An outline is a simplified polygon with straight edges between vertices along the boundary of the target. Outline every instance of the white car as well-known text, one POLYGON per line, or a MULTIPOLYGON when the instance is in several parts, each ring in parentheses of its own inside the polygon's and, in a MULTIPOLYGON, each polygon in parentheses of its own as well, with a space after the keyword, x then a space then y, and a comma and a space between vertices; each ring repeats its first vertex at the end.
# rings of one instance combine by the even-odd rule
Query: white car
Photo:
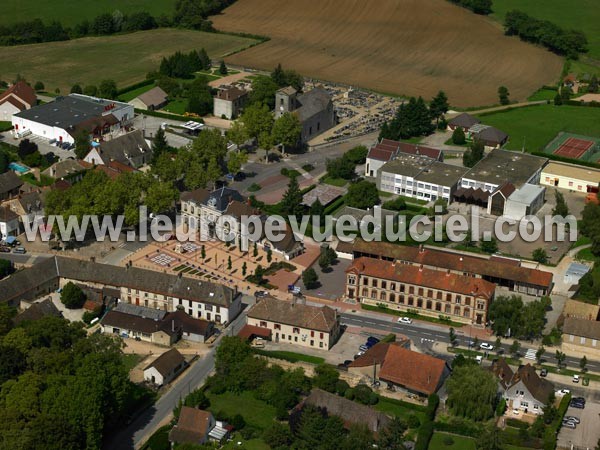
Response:
POLYGON ((412 319, 411 319, 408 317, 402 317, 397 320, 398 323, 407 324, 412 324, 412 319))
POLYGON ((487 350, 493 350, 494 348, 494 346, 492 344, 486 343, 485 342, 480 344, 480 349, 487 350))
POLYGON ((573 377, 572 382, 575 383, 579 383, 580 379, 580 376, 578 375, 573 375, 573 377))
POLYGON ((481 355, 477 355, 475 359, 475 361, 479 364, 481 364, 483 360, 483 357, 481 355))
POLYGON ((556 392, 557 397, 558 396, 563 396, 571 393, 569 389, 561 389, 556 392))

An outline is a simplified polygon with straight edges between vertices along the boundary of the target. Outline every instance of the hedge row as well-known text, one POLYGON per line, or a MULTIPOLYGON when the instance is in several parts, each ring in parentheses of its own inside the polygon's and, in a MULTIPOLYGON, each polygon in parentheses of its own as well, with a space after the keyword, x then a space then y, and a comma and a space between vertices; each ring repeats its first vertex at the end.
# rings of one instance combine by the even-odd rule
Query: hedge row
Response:
POLYGON ((481 435, 482 431, 482 427, 479 425, 473 422, 456 418, 447 423, 448 422, 435 422, 435 429, 439 431, 448 432, 468 437, 477 438, 481 435))
POLYGON ((589 102, 585 102, 577 100, 566 100, 568 101, 563 101, 563 104, 571 106, 579 106, 596 107, 600 107, 600 102, 594 101, 589 102))
POLYGON ((428 404, 426 410, 425 422, 420 426, 417 436, 417 441, 415 446, 415 450, 427 450, 434 432, 434 424, 435 414, 439 404, 439 398, 437 394, 431 394, 428 398, 428 404))
POLYGON ((589 161, 582 160, 569 158, 558 155, 551 153, 545 153, 540 151, 531 152, 532 155, 547 158, 556 161, 568 163, 583 166, 594 168, 600 168, 600 164, 589 161))

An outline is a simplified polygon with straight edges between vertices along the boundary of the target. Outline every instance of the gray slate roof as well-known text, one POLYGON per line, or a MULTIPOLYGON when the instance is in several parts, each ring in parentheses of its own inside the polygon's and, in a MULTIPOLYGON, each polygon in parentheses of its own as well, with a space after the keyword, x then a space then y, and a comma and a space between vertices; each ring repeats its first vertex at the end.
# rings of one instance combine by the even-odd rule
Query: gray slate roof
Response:
POLYGON ((150 106, 155 107, 159 106, 166 102, 168 96, 166 92, 159 87, 157 86, 138 96, 137 99, 139 100, 147 106, 150 107, 150 106))
POLYGON ((0 175, 0 194, 4 194, 9 192, 22 186, 24 183, 14 172, 10 170, 0 175))
POLYGON ((303 122, 309 119, 315 115, 327 109, 328 105, 332 100, 330 95, 325 89, 317 87, 299 96, 298 101, 301 106, 293 112, 298 115, 299 120, 303 122))
POLYGON ((102 285, 144 290, 159 294, 222 306, 228 307, 237 295, 235 291, 228 287, 218 284, 140 268, 127 268, 57 256, 40 263, 31 268, 20 271, 0 282, 0 290, 3 294, 2 299, 6 301, 17 300, 27 292, 44 283, 60 277, 81 282, 93 282, 102 285))
POLYGON ((114 160, 130 166, 130 159, 142 156, 144 154, 149 154, 151 150, 143 136, 141 130, 137 130, 108 141, 102 142, 98 150, 102 159, 114 160))
POLYGON ((185 359, 181 353, 177 349, 173 348, 174 349, 169 350, 161 355, 152 363, 143 370, 146 370, 153 367, 164 377, 168 375, 173 371, 179 366, 184 363, 185 363, 185 359))
POLYGON ((481 122, 479 119, 467 113, 462 113, 448 121, 449 126, 459 126, 468 129, 472 126, 481 122))
POLYGON ((40 302, 33 303, 27 309, 16 316, 13 320, 14 324, 18 324, 24 321, 32 321, 41 319, 48 316, 57 317, 62 317, 62 313, 57 309, 52 300, 48 298, 40 302))
POLYGON ((14 115, 20 117, 50 126, 66 129, 74 127, 83 122, 90 119, 100 117, 105 113, 105 107, 112 104, 117 108, 129 105, 123 103, 105 99, 101 99, 78 94, 71 94, 64 97, 59 96, 54 101, 25 110, 14 115))

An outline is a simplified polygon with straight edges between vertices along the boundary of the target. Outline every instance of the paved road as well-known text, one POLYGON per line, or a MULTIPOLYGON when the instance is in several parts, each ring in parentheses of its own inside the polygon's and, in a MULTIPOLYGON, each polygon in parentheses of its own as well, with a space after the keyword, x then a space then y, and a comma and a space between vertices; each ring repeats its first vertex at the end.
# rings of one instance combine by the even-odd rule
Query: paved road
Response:
MULTIPOLYGON (((134 420, 126 429, 122 430, 105 443, 104 448, 112 450, 125 450, 138 449, 168 418, 180 400, 184 398, 190 392, 201 386, 214 368, 214 359, 216 350, 221 340, 221 335, 211 350, 187 369, 172 388, 161 396, 157 402, 134 420)), ((245 312, 241 313, 225 331, 224 334, 236 334, 245 322, 245 312)))
MULTIPOLYGON (((415 321, 410 325, 402 324, 395 322, 395 318, 379 318, 351 313, 341 313, 341 323, 347 325, 376 329, 386 333, 394 332, 404 334, 416 343, 426 341, 449 342, 449 335, 447 327, 438 326, 424 322, 415 321)), ((474 340, 457 329, 457 338, 459 346, 467 347, 469 342, 474 340)), ((596 372, 600 372, 600 361, 589 359, 587 366, 589 370, 596 372)), ((564 363, 569 367, 579 367, 580 358, 567 357, 564 363)), ((547 363, 554 364, 556 361, 554 353, 546 352, 543 358, 547 363)), ((537 348, 533 346, 521 345, 521 351, 522 355, 528 348, 537 348)), ((504 343, 502 347, 505 353, 508 353, 510 345, 504 343)), ((495 341, 486 341, 480 340, 479 343, 488 342, 494 346, 495 341)))
MULTIPOLYGON (((300 154, 293 154, 289 155, 283 160, 279 162, 267 164, 252 162, 245 164, 243 170, 248 176, 245 180, 231 183, 231 187, 243 193, 246 192, 247 188, 254 183, 258 183, 271 177, 280 174, 282 168, 286 167, 290 169, 308 164, 314 165, 315 169, 310 174, 314 176, 325 172, 327 159, 333 159, 340 156, 348 150, 358 145, 371 145, 377 138, 377 134, 372 134, 362 136, 330 146, 317 149, 313 151, 300 154)), ((286 179, 279 184, 287 185, 289 180, 286 179)), ((282 186, 269 186, 270 190, 275 189, 282 186)), ((265 156, 261 150, 260 156, 265 156)), ((252 159, 258 156, 252 155, 252 159)))

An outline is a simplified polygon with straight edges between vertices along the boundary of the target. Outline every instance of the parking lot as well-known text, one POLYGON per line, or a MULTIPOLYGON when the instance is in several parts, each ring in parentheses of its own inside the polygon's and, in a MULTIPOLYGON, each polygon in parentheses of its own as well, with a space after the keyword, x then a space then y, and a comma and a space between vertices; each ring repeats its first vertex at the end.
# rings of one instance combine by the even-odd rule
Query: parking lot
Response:
MULTIPOLYGON (((38 147, 39 152, 43 155, 50 153, 53 153, 62 160, 75 157, 73 150, 66 150, 54 145, 49 144, 49 140, 40 136, 30 135, 23 138, 35 143, 38 147)), ((22 139, 15 139, 10 131, 1 133, 3 142, 17 147, 22 139)))
POLYGON ((577 425, 575 429, 561 427, 558 437, 558 448, 572 448, 571 446, 582 448, 587 448, 591 449, 595 448, 600 438, 600 428, 598 425, 600 414, 600 403, 593 402, 588 398, 584 409, 580 409, 569 407, 565 416, 574 416, 580 419, 581 423, 577 425))

